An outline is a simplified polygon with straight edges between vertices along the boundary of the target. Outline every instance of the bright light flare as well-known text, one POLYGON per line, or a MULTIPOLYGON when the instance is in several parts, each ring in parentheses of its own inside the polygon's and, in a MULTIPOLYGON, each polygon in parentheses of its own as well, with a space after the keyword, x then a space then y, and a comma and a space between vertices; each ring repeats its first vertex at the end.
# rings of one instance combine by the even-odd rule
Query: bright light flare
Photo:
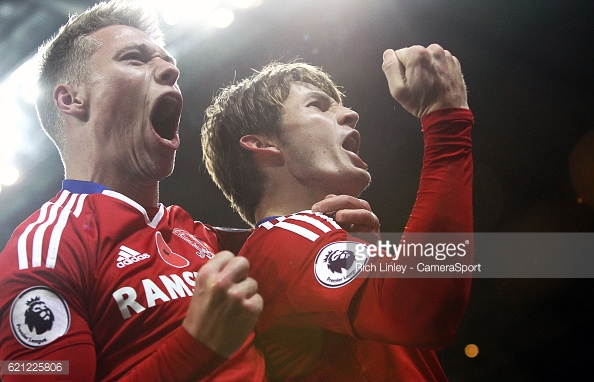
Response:
POLYGON ((246 9, 255 8, 262 4, 264 0, 232 0, 231 3, 233 6, 239 9, 246 9))
POLYGON ((213 11, 210 17, 210 24, 217 28, 223 29, 229 26, 234 20, 235 16, 234 12, 226 8, 218 8, 213 11))
POLYGON ((30 104, 34 104, 38 93, 37 82, 37 57, 28 60, 13 72, 7 81, 17 90, 20 99, 30 104))
POLYGON ((20 177, 19 171, 15 165, 17 160, 22 163, 39 154, 40 150, 35 139, 32 139, 33 129, 39 127, 33 123, 35 114, 33 105, 37 94, 37 58, 33 57, 20 66, 5 79, 0 85, 0 110, 3 120, 0 126, 0 164, 0 184, 7 186, 14 184, 20 177))
POLYGON ((464 349, 464 351, 465 355, 469 358, 475 358, 479 353, 479 349, 477 345, 475 344, 468 344, 464 349))
POLYGON ((0 167, 0 184, 8 186, 12 185, 18 181, 19 177, 19 173, 18 169, 13 166, 7 165, 5 165, 0 167))
POLYGON ((261 5, 265 0, 232 0, 228 1, 206 0, 146 0, 148 5, 157 10, 165 23, 172 26, 180 24, 197 23, 205 23, 202 25, 207 25, 218 28, 226 28, 234 21, 235 17, 234 11, 252 9, 261 5))
POLYGON ((152 0, 151 5, 159 11, 165 23, 172 26, 184 22, 191 21, 195 22, 207 19, 214 9, 218 7, 220 1, 206 0, 199 0, 195 1, 185 0, 152 0))

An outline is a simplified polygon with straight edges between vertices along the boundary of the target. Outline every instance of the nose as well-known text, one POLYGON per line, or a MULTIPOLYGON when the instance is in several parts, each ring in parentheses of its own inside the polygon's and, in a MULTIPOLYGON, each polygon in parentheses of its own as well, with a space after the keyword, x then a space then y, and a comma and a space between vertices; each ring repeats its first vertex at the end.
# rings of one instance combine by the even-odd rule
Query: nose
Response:
POLYGON ((359 119, 359 114, 354 111, 348 108, 343 107, 339 115, 338 119, 338 123, 341 125, 347 125, 352 128, 355 129, 357 123, 359 119))
POLYGON ((157 68, 155 73, 156 79, 158 83, 171 86, 175 85, 180 73, 178 68, 172 63, 164 60, 160 60, 160 62, 157 68))

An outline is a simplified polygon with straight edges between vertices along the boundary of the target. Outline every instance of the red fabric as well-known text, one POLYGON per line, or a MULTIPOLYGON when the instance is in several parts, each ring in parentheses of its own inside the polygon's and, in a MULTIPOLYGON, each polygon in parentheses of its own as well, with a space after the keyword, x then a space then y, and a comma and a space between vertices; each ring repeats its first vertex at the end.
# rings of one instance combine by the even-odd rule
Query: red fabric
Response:
MULTIPOLYGON (((327 287, 317 281, 314 265, 318 256, 332 253, 333 243, 354 239, 323 216, 306 211, 266 222, 253 233, 240 253, 251 261, 251 277, 259 281, 259 291, 266 303, 257 327, 256 344, 264 353, 268 375, 271 379, 288 380, 378 380, 443 381, 447 379, 433 350, 447 345, 457 329, 468 299, 470 284, 469 279, 406 279, 356 278, 339 287, 327 287)), ((470 132, 473 119, 470 110, 448 109, 429 114, 422 120, 425 137, 425 151, 418 196, 405 232, 472 232, 472 160, 470 132)))
MULTIPOLYGON (((70 365, 69 380, 160 379, 195 380, 216 372, 221 379, 263 380, 263 361, 250 342, 229 360, 224 359, 193 339, 181 326, 191 299, 196 272, 219 249, 216 236, 211 228, 195 221, 180 207, 160 208, 152 218, 137 204, 124 196, 110 191, 99 194, 77 194, 64 190, 18 227, 0 257, 0 279, 3 283, 0 298, 0 320, 4 323, 0 329, 0 360, 68 360, 70 365), (41 292, 50 290, 40 297, 42 302, 65 301, 67 314, 54 302, 55 321, 52 329, 40 335, 41 346, 25 346, 16 339, 35 338, 34 331, 23 324, 23 316, 19 311, 11 321, 12 304, 22 310, 27 309, 26 301, 17 298, 22 292, 29 302, 41 292), (64 322, 69 323, 64 334, 54 339, 46 336, 65 328, 64 322), (230 374, 223 373, 220 368, 229 367, 230 374), (12 333, 17 324, 19 334, 12 333)), ((4 375, 2 381, 25 380, 31 376, 4 375)), ((62 376, 45 375, 43 380, 59 380, 62 376)))

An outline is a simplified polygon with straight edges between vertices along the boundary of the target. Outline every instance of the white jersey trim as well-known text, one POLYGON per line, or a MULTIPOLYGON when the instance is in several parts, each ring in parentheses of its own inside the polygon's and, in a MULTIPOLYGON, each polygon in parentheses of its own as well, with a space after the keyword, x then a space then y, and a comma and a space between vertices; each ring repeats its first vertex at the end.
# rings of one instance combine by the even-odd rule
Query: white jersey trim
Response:
POLYGON ((133 200, 124 195, 114 191, 110 190, 104 190, 101 194, 107 195, 127 203, 135 208, 142 213, 145 219, 146 224, 152 228, 156 228, 161 219, 164 215, 164 206, 161 204, 159 204, 159 210, 152 220, 148 217, 146 210, 139 204, 133 200))
POLYGON ((325 234, 336 229, 342 229, 331 218, 327 218, 323 215, 316 213, 315 216, 324 217, 330 226, 319 220, 307 214, 312 214, 310 210, 278 218, 276 223, 272 223, 273 220, 264 222, 259 226, 269 230, 275 227, 287 230, 303 237, 313 242, 319 238, 321 234, 325 234), (292 223, 291 221, 299 221, 301 224, 292 223))
MULTIPOLYGON (((47 229, 50 228, 50 236, 45 265, 48 268, 55 268, 62 234, 68 222, 69 215, 72 214, 78 218, 83 210, 85 201, 88 194, 76 194, 64 189, 58 198, 55 202, 46 202, 40 209, 39 216, 36 221, 28 225, 18 239, 17 248, 18 265, 20 270, 32 267, 41 267, 43 262, 43 244, 47 229), (32 233, 33 237, 31 248, 29 254, 28 239, 32 233)), ((152 228, 156 228, 159 222, 165 214, 164 206, 159 204, 159 210, 153 219, 149 219, 145 209, 133 200, 123 195, 113 191, 106 190, 102 193, 122 201, 134 207, 143 214, 146 224, 152 228)))
POLYGON ((319 229, 323 232, 326 233, 330 231, 332 229, 328 227, 328 226, 316 219, 306 215, 293 215, 288 218, 291 220, 298 220, 312 225, 319 229))
POLYGON ((290 223, 285 222, 281 222, 277 224, 276 223, 276 227, 282 228, 286 230, 290 231, 306 238, 313 242, 319 238, 319 235, 303 227, 290 223))

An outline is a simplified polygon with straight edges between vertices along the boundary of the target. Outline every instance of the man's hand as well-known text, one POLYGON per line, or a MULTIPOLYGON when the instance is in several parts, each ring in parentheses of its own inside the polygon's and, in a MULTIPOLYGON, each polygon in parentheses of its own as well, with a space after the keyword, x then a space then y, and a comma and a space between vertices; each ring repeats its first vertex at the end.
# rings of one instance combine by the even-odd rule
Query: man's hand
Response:
POLYGON ((435 110, 447 108, 468 108, 466 88, 462 74, 460 63, 457 58, 437 44, 432 44, 426 48, 419 46, 414 46, 397 50, 388 49, 384 52, 382 68, 387 78, 391 95, 409 112, 419 118, 435 110))
POLYGON ((367 201, 347 195, 335 195, 331 194, 326 196, 324 200, 316 203, 312 207, 312 212, 320 212, 329 215, 333 215, 335 221, 345 229, 350 232, 357 232, 374 233, 379 236, 380 226, 380 222, 376 215, 371 211, 371 207, 367 201))
POLYGON ((198 272, 193 296, 183 326, 192 336, 218 354, 228 358, 242 345, 253 330, 263 307, 262 297, 257 292, 257 284, 255 280, 248 277, 249 263, 245 257, 235 257, 231 252, 222 251, 204 265, 198 272))

